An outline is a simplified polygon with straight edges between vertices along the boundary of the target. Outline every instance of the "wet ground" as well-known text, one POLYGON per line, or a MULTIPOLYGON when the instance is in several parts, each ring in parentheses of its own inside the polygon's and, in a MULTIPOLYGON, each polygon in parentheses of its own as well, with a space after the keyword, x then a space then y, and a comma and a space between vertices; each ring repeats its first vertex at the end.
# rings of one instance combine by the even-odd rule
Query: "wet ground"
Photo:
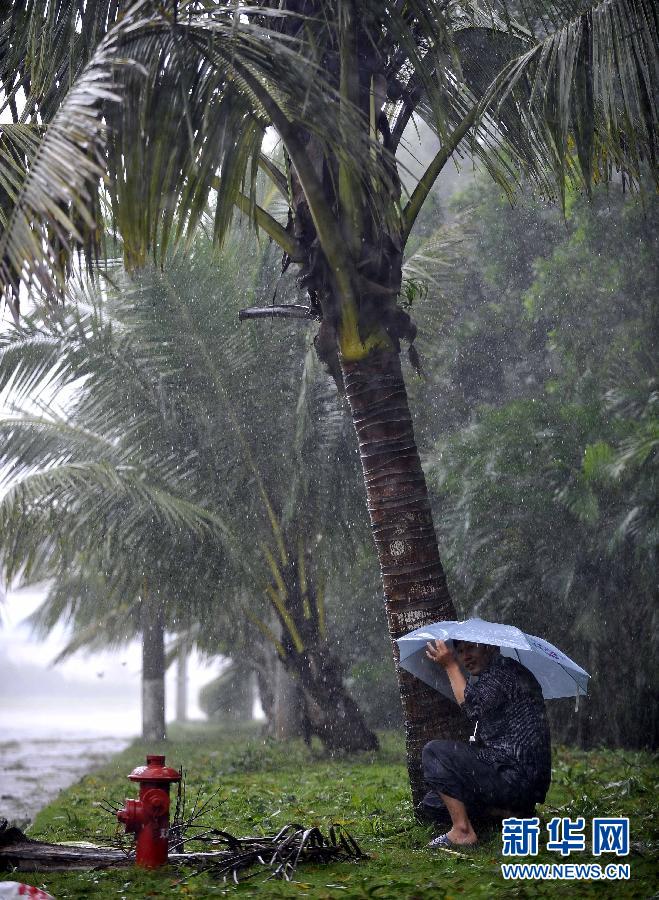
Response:
POLYGON ((130 738, 124 737, 82 734, 22 735, 10 736, 6 733, 0 737, 0 816, 23 828, 32 821, 37 811, 55 798, 59 792, 103 764, 112 756, 126 747, 130 742, 130 738))

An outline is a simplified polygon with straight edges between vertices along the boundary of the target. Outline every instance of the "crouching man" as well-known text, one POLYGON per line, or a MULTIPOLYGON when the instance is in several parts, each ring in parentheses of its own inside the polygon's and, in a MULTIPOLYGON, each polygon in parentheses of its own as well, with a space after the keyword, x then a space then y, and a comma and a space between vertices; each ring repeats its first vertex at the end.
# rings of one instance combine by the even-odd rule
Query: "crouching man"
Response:
POLYGON ((430 847, 448 847, 474 844, 478 841, 473 823, 484 817, 491 808, 506 810, 507 815, 532 816, 535 804, 544 801, 551 780, 551 757, 550 736, 541 688, 534 676, 516 660, 501 656, 498 647, 455 640, 455 652, 442 641, 428 642, 426 654, 434 662, 443 667, 449 679, 456 700, 475 728, 469 743, 434 739, 424 746, 422 761, 425 782, 430 789, 423 802, 424 811, 433 819, 451 824, 451 830, 430 842, 430 847), (461 665, 469 674, 469 681, 465 679, 461 665))

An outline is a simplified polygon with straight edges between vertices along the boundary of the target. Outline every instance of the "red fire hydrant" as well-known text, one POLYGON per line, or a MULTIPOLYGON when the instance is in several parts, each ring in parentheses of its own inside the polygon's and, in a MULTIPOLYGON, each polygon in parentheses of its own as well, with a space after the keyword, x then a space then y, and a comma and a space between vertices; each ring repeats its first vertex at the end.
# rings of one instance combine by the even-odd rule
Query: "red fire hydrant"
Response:
POLYGON ((170 784, 180 781, 181 776, 179 772, 165 765, 165 757, 158 755, 147 755, 147 765, 135 768, 128 778, 140 784, 140 793, 139 800, 126 799, 125 808, 117 812, 117 819, 124 824, 127 833, 136 833, 136 865, 146 868, 155 868, 166 864, 168 857, 169 816, 170 800, 170 784))

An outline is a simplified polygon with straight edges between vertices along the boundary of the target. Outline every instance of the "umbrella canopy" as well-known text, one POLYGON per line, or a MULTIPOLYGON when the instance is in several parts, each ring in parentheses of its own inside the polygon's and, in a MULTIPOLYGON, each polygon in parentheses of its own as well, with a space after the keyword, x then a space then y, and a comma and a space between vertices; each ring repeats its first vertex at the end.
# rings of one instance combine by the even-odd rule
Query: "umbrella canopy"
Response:
POLYGON ((454 700, 449 680, 443 668, 425 656, 426 642, 438 639, 449 642, 457 639, 500 647, 501 654, 517 660, 533 673, 540 685, 545 699, 586 695, 589 674, 552 644, 538 637, 524 633, 515 627, 474 618, 464 621, 444 621, 421 627, 398 639, 401 666, 432 687, 454 700))

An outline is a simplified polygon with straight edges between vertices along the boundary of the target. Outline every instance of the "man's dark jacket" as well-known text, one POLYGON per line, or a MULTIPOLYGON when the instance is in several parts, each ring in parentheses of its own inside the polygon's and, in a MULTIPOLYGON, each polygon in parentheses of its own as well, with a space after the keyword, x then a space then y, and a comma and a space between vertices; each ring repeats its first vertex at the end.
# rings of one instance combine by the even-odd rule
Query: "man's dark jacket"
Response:
POLYGON ((478 759, 493 765, 514 780, 523 782, 534 802, 543 802, 551 781, 551 750, 550 735, 541 688, 529 670, 514 659, 497 655, 477 679, 470 679, 466 687, 462 709, 476 727, 476 742, 478 759))

